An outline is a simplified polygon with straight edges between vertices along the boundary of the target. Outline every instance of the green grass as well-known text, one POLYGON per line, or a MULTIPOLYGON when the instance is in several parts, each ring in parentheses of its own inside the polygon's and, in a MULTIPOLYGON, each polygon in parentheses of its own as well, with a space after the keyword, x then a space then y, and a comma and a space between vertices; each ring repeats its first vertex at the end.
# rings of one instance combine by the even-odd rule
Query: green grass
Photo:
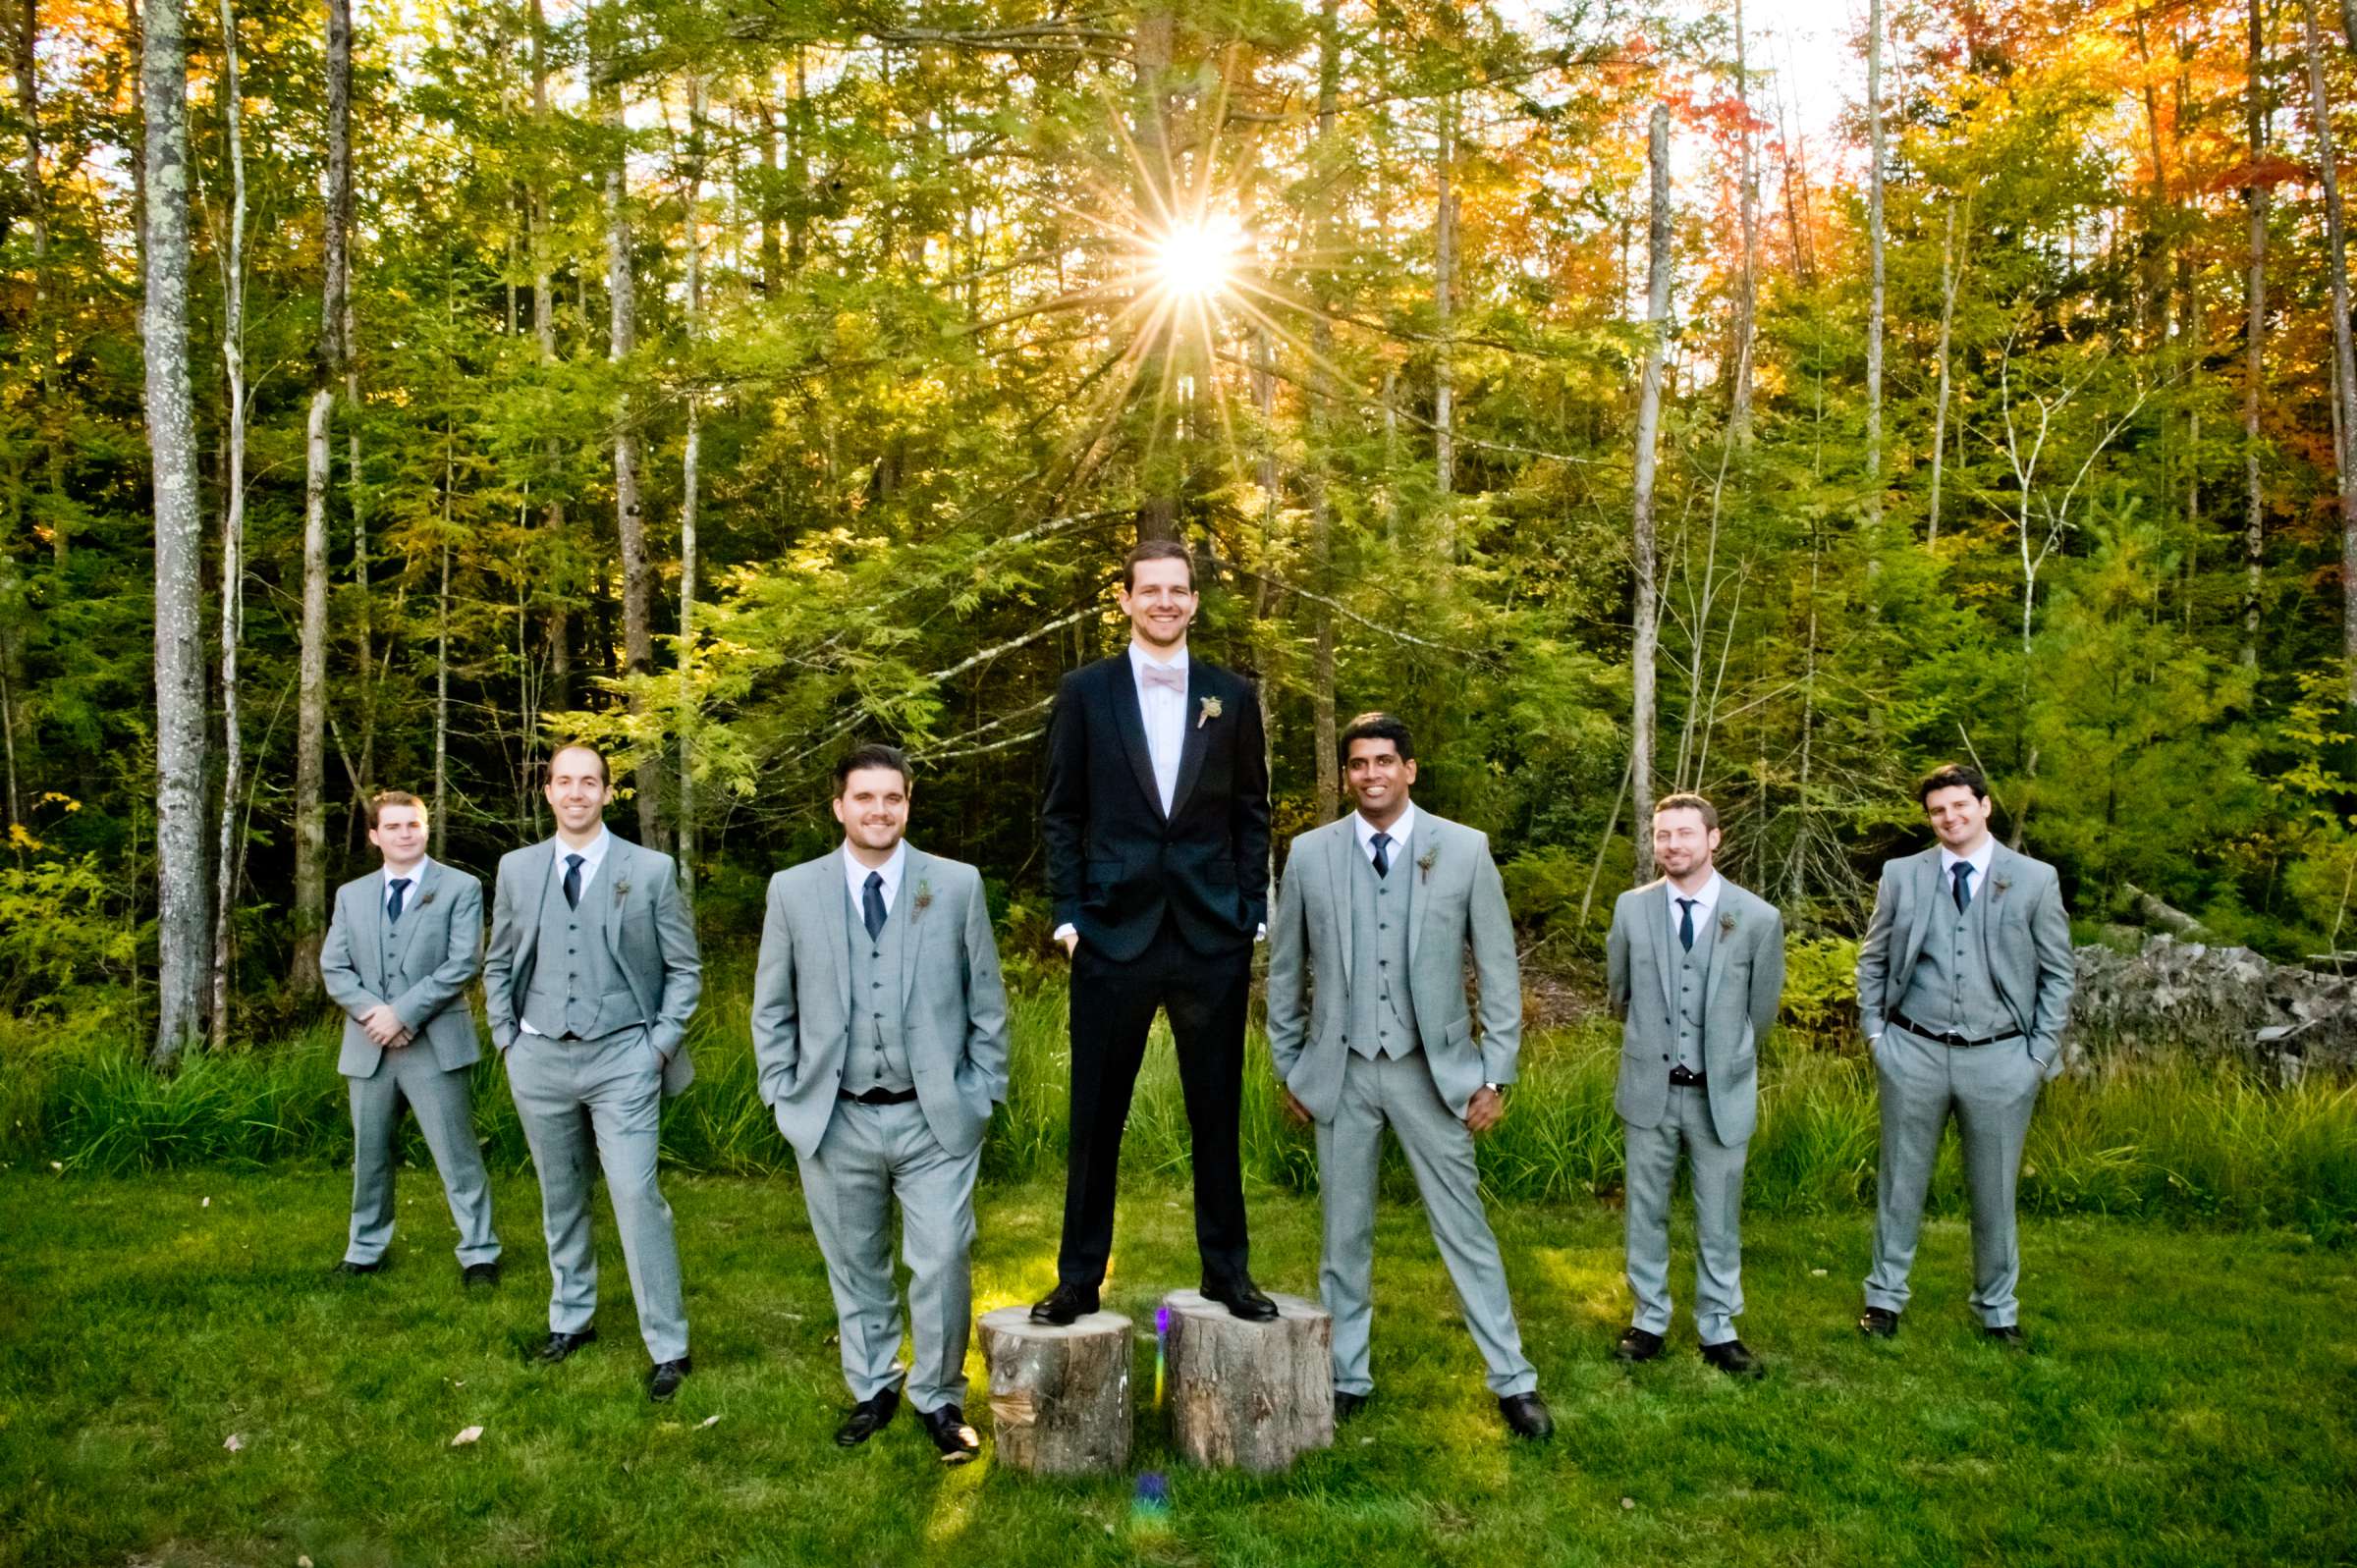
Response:
MULTIPOLYGON (((981 1464, 946 1474, 905 1418, 863 1450, 842 1453, 827 1440, 843 1403, 826 1291, 798 1195, 789 1181, 673 1175, 698 1370, 673 1408, 646 1405, 626 1279, 603 1215, 604 1341, 559 1369, 528 1368, 521 1354, 541 1330, 547 1278, 529 1181, 496 1182, 510 1276, 493 1296, 461 1295, 448 1219, 429 1171, 405 1172, 393 1267, 372 1280, 334 1279, 347 1191, 339 1173, 179 1171, 134 1179, 0 1175, 8 1265, 0 1295, 0 1564, 1148 1564, 2113 1563, 2333 1562, 2357 1552, 2349 1481, 2357 1469, 2357 1348, 2345 1330, 2357 1257, 2284 1230, 2229 1234, 2072 1217, 2026 1224, 2025 1324, 2039 1351, 2015 1358, 1979 1343, 1965 1308, 1968 1241, 1956 1221, 1929 1226, 1904 1334, 1871 1345, 1852 1330, 1869 1224, 1860 1215, 1756 1217, 1748 1232, 1746 1338, 1771 1361, 1765 1383, 1737 1385, 1701 1366, 1682 1322, 1664 1362, 1630 1372, 1606 1357, 1626 1313, 1616 1214, 1594 1203, 1503 1206, 1497 1216, 1528 1345, 1562 1428, 1550 1446, 1508 1444, 1414 1205, 1387 1205, 1377 1245, 1376 1401, 1335 1448, 1269 1479, 1177 1467, 1142 1377, 1134 1472, 1169 1472, 1168 1517, 1135 1512, 1132 1477, 1047 1484, 993 1468, 985 1399, 970 1402, 987 1443, 981 1464), (485 1428, 476 1446, 448 1445, 469 1424, 485 1428)), ((976 1310, 1027 1300, 1050 1276, 1058 1194, 1030 1183, 982 1194, 976 1310)), ((1127 1186, 1111 1303, 1144 1323, 1161 1288, 1192 1281, 1190 1215, 1165 1185, 1127 1186)), ((1315 1293, 1315 1206, 1262 1185, 1251 1192, 1257 1271, 1271 1287, 1315 1293)))

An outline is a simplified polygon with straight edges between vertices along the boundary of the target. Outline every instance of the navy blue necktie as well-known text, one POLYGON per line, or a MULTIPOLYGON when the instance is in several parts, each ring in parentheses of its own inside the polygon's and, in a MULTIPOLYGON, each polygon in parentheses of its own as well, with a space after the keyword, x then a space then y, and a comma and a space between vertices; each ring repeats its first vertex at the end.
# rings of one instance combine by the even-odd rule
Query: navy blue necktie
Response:
POLYGON ((1679 906, 1681 910, 1679 937, 1683 948, 1689 952, 1693 945, 1694 931, 1692 912, 1699 899, 1678 898, 1674 900, 1679 906))
POLYGON ((397 924, 403 911, 406 890, 411 884, 411 879, 405 878, 391 879, 389 884, 391 892, 387 914, 388 924, 397 924))
POLYGON ((863 923, 872 943, 878 939, 887 919, 886 906, 882 895, 883 878, 879 872, 871 872, 865 881, 863 900, 863 923))
POLYGON ((1379 878, 1388 878, 1389 863, 1388 850, 1392 840, 1388 834, 1378 833, 1372 838, 1373 851, 1372 864, 1379 878))
POLYGON ((578 853, 566 855, 567 870, 563 882, 563 891, 569 906, 576 908, 581 885, 580 870, 585 858, 578 853))
POLYGON ((1951 869, 1954 902, 1960 914, 1967 911, 1972 898, 1969 880, 1975 868, 1970 862, 1958 861, 1951 869))

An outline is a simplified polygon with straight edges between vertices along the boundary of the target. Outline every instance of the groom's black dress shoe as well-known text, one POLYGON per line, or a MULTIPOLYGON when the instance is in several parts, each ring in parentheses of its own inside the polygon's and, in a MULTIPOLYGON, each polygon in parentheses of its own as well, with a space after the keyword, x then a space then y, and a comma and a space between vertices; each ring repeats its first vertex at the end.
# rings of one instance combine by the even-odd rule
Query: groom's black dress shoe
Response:
POLYGON ((1738 1339, 1701 1346, 1701 1355, 1709 1365, 1727 1375, 1757 1379, 1765 1376, 1765 1364, 1738 1339))
POLYGON ((576 1332, 551 1331, 545 1342, 532 1358, 543 1364, 557 1364, 597 1339, 597 1330, 591 1326, 576 1332))
POLYGON ((1664 1349, 1664 1339, 1662 1335, 1632 1325, 1621 1334, 1613 1353, 1614 1359, 1628 1363, 1642 1363, 1658 1358, 1664 1349))
POLYGON ((499 1282, 501 1274, 500 1266, 496 1260, 468 1265, 462 1270, 462 1283, 464 1287, 495 1287, 499 1282))
POLYGON ((1094 1288, 1060 1282, 1047 1296, 1032 1306, 1029 1316, 1032 1322, 1059 1326, 1071 1325, 1077 1318, 1099 1311, 1099 1292, 1094 1288))
POLYGON ((1894 1338, 1898 1330, 1899 1315, 1886 1309, 1870 1307, 1865 1309, 1858 1321, 1857 1325, 1862 1334, 1872 1337, 1894 1338))
POLYGON ((856 1404, 835 1433, 835 1441, 839 1446, 852 1447, 863 1443, 891 1421, 900 1403, 901 1396, 898 1388, 888 1388, 867 1399, 856 1404))
POLYGON ((2010 1350, 2023 1351, 2028 1350, 2028 1342, 2022 1329, 2016 1325, 1984 1326, 1984 1335, 1987 1340, 2010 1350))
POLYGON ((369 1275, 379 1272, 384 1266, 381 1260, 364 1263, 344 1260, 339 1262, 331 1269, 331 1272, 340 1275, 369 1275))
POLYGON ((1334 1396, 1334 1418, 1338 1426, 1350 1419, 1361 1411, 1368 1402, 1370 1395, 1342 1391, 1338 1391, 1334 1396))
POLYGON ((1528 1393, 1500 1397, 1499 1404, 1501 1414, 1513 1436, 1528 1439, 1539 1439, 1551 1436, 1555 1429, 1550 1411, 1536 1390, 1528 1393))
POLYGON ((648 1379, 648 1396, 651 1402, 664 1403, 672 1400, 685 1379, 692 1370, 691 1358, 686 1355, 677 1359, 653 1364, 648 1379))
POLYGON ((947 1465, 959 1465, 971 1461, 979 1453, 979 1439, 975 1430, 966 1423, 959 1406, 953 1403, 944 1405, 934 1410, 916 1412, 938 1451, 942 1462, 947 1465))
POLYGON ((1232 1316, 1249 1322, 1271 1322, 1279 1317, 1278 1305, 1256 1285, 1248 1275, 1239 1275, 1226 1282, 1205 1281, 1199 1293, 1207 1299, 1227 1307, 1232 1316))

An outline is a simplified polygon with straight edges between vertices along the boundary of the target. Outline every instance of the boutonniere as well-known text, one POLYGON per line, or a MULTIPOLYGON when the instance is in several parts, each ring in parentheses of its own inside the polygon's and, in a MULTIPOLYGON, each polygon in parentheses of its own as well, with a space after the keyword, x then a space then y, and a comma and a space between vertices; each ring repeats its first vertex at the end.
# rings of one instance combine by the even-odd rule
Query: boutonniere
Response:
POLYGON ((2012 885, 2010 877, 2000 874, 1995 880, 1993 886, 1994 892, 2000 894, 2009 890, 2012 885))
POLYGON ((1730 934, 1735 931, 1737 924, 1736 916, 1731 911, 1722 911, 1717 918, 1721 934, 1730 934))
POLYGON ((1420 875, 1420 882, 1427 883, 1438 856, 1438 848, 1437 844, 1426 849, 1416 862, 1420 875))
POLYGON ((436 896, 434 892, 429 891, 423 893, 417 901, 415 907, 421 908, 431 904, 436 896))
POLYGON ((614 889, 615 901, 619 904, 626 899, 630 890, 630 883, 625 879, 617 882, 614 889))
POLYGON ((933 895, 928 881, 920 878, 914 893, 914 909, 917 914, 923 913, 933 902, 933 895))
POLYGON ((1201 699, 1195 728, 1199 730, 1211 720, 1221 717, 1224 711, 1223 705, 1217 696, 1206 696, 1201 699))

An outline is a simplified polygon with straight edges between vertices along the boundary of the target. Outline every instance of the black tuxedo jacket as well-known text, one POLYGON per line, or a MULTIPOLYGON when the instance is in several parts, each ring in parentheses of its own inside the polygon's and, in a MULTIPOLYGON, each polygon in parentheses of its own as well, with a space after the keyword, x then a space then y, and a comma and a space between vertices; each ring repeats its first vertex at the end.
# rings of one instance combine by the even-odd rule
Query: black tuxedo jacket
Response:
POLYGON ((1168 912, 1189 947, 1208 956, 1247 946, 1266 918, 1270 807, 1263 721, 1256 690, 1242 676, 1189 655, 1184 739, 1171 812, 1165 816, 1156 786, 1129 657, 1124 652, 1069 673, 1061 683, 1050 718, 1042 820, 1055 923, 1074 925, 1085 943, 1107 956, 1125 961, 1143 952, 1168 912))

